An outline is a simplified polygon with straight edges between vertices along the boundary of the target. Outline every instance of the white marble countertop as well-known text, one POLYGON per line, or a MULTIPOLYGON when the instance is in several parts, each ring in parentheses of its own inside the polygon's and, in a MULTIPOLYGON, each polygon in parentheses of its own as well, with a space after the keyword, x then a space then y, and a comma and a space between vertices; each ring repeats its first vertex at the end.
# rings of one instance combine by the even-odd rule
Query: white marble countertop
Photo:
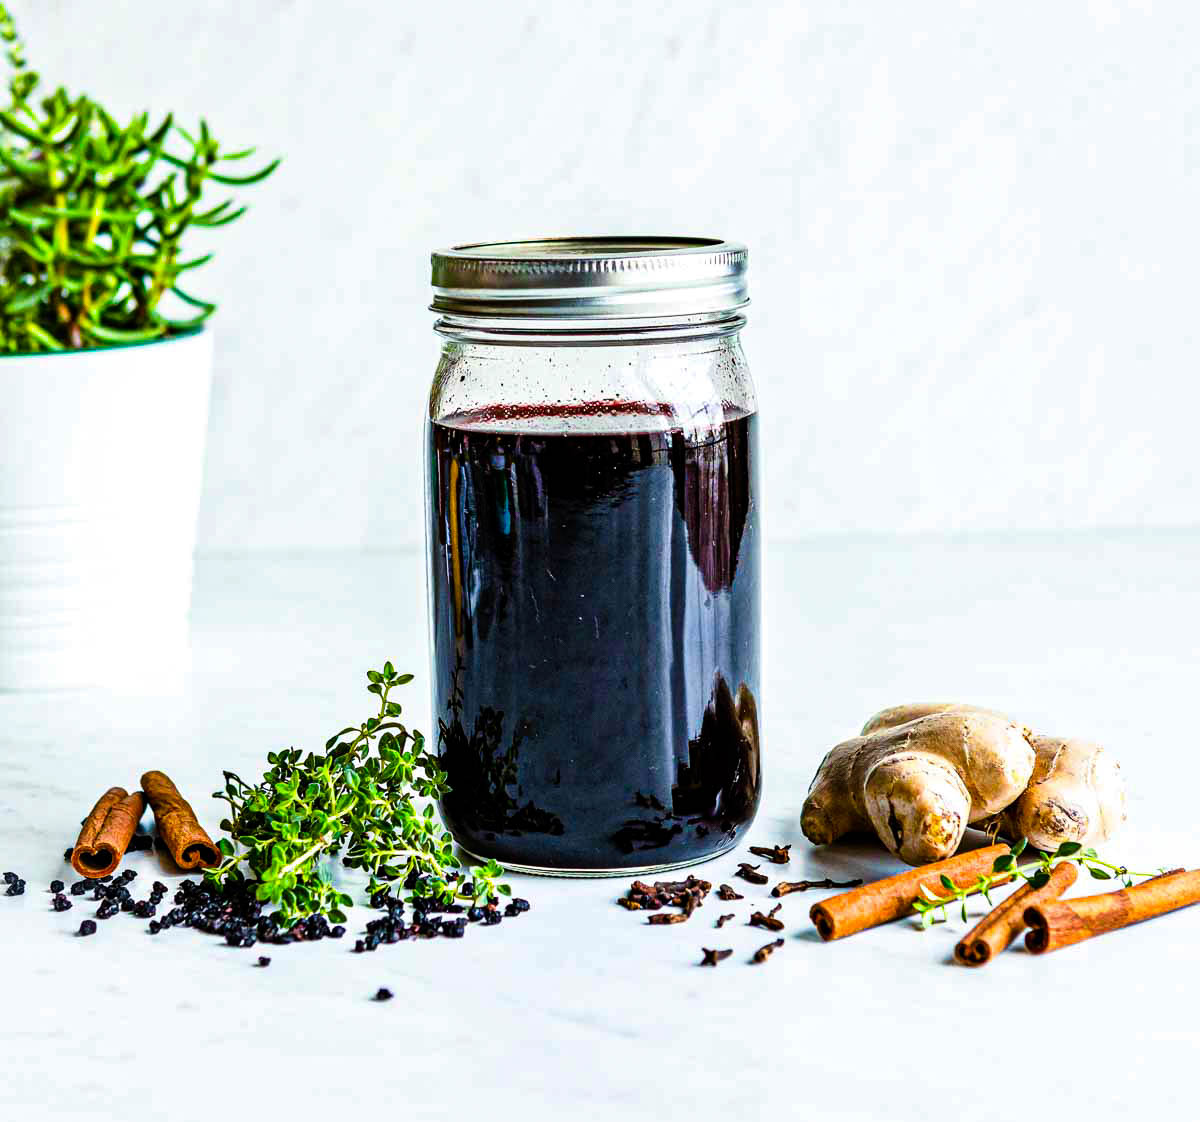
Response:
MULTIPOLYGON (((407 1119, 613 1117, 895 1119, 1051 1117, 1191 1117, 1200 907, 1039 959, 1014 949, 980 972, 948 963, 960 922, 925 933, 906 921, 825 946, 806 923, 811 894, 785 899, 786 944, 765 967, 745 964, 765 933, 734 924, 714 933, 715 898, 689 924, 655 929, 611 903, 625 882, 513 879, 534 911, 459 942, 402 943, 359 957, 346 941, 273 949, 270 969, 254 969, 256 955, 184 929, 148 937, 145 922, 118 916, 85 941, 72 934, 94 905, 53 914, 45 885, 69 874, 60 857, 92 799, 113 782, 132 786, 149 766, 171 772, 214 831, 221 812, 208 798, 224 767, 253 774, 272 748, 313 745, 363 713, 362 672, 387 658, 426 677, 422 563, 412 554, 203 560, 197 569, 193 673, 174 693, 125 691, 0 695, 0 865, 28 879, 27 896, 1 900, 0 1118, 214 1119, 387 1116, 407 1119), (697 969, 701 944, 736 949, 717 970, 697 969), (384 984, 398 994, 388 1005, 368 1000, 384 984)), ((1099 738, 1120 752, 1132 792, 1129 830, 1105 851, 1135 866, 1200 865, 1194 798, 1200 782, 1194 713, 1200 534, 897 543, 883 539, 779 546, 768 553, 766 675, 763 697, 766 795, 751 841, 795 843, 788 876, 879 875, 895 867, 862 848, 813 850, 798 833, 798 812, 820 754, 881 706, 925 698, 961 699, 1005 709, 1039 727, 1099 738)), ((126 859, 144 878, 179 879, 148 853, 126 859)), ((412 687, 406 716, 428 728, 425 689, 412 687)), ((696 871, 725 881, 736 864, 732 854, 696 871)))

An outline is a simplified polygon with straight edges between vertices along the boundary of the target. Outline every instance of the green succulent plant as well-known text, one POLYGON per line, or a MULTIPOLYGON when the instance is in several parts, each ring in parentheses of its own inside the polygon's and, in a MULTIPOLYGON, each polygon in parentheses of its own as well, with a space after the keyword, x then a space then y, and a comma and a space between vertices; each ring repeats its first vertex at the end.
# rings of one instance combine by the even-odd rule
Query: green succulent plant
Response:
POLYGON ((226 226, 246 212, 233 198, 213 203, 205 197, 209 185, 244 186, 262 181, 276 169, 279 159, 246 174, 238 171, 255 150, 224 151, 203 120, 192 133, 174 124, 171 114, 152 127, 148 113, 140 113, 123 125, 92 97, 71 95, 62 87, 37 100, 39 77, 28 66, 10 11, 0 2, 0 32, 12 70, 7 108, 0 112, 0 353, 44 352, 147 341, 197 328, 216 307, 181 288, 188 274, 210 260, 211 255, 185 258, 183 245, 190 229, 226 226), (163 308, 179 308, 169 316, 163 308))

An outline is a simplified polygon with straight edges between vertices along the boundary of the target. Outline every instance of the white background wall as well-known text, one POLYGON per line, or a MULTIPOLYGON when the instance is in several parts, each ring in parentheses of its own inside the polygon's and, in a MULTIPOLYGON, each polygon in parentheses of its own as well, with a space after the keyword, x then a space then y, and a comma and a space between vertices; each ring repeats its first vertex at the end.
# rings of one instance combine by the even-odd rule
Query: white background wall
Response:
POLYGON ((762 400, 771 532, 776 537, 877 531, 942 532, 1196 524, 1194 431, 1200 354, 1194 306, 1200 248, 1196 215, 1200 159, 1200 6, 1190 3, 816 3, 458 1, 452 4, 310 0, 10 0, 39 70, 127 109, 175 109, 185 121, 205 113, 220 138, 287 156, 281 173, 251 194, 252 214, 220 237, 218 258, 191 287, 222 300, 201 548, 205 552, 341 546, 381 548, 420 541, 420 418, 437 347, 428 312, 428 251, 455 242, 564 232, 714 233, 749 243, 753 306, 746 341, 762 400))

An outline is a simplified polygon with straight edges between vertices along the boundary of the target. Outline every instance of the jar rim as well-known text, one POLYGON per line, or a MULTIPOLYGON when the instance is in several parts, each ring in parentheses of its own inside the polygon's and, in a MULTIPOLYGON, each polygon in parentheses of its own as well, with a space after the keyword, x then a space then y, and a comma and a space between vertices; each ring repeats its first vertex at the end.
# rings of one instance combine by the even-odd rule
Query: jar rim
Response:
POLYGON ((733 312, 748 305, 746 275, 748 252, 742 244, 713 238, 658 236, 590 236, 586 237, 553 237, 518 241, 469 243, 434 252, 432 258, 433 312, 485 318, 590 319, 655 319, 733 312))

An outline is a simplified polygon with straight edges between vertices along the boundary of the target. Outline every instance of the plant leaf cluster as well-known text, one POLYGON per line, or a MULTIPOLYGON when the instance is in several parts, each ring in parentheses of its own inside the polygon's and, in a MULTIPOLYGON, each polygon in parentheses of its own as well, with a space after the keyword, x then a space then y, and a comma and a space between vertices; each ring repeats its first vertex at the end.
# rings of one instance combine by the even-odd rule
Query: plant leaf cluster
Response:
POLYGON ((960 887, 948 876, 942 873, 940 881, 947 894, 939 895, 923 887, 925 898, 913 903, 914 910, 920 915, 923 927, 947 920, 947 906, 960 904, 962 921, 968 921, 967 899, 979 893, 991 905, 990 888, 1019 878, 1037 889, 1047 883, 1054 866, 1065 861, 1076 863, 1094 878, 1100 880, 1120 879, 1127 887, 1133 885, 1135 877, 1149 877, 1157 874, 1132 872, 1125 867, 1101 860, 1094 848, 1085 848, 1079 842, 1063 842, 1053 853, 1040 853, 1036 859, 1020 865, 1017 860, 1027 848, 1027 839, 1022 838, 1010 846, 1010 852, 995 859, 992 874, 981 874, 976 881, 965 887, 960 887))
POLYGON ((510 892, 509 885, 497 883, 504 870, 494 861, 471 870, 472 880, 463 879, 450 835, 436 817, 432 802, 448 792, 447 777, 426 747, 422 734, 400 723, 401 705, 390 698, 393 690, 413 680, 388 662, 381 670, 368 671, 368 691, 378 698, 379 710, 360 725, 343 728, 326 742, 324 752, 303 754, 296 748, 270 753, 261 782, 253 785, 227 770, 225 788, 213 796, 228 803, 232 811, 220 827, 230 835, 217 842, 223 861, 205 874, 215 883, 247 878, 255 882, 257 899, 275 906, 286 923, 316 913, 342 923, 352 898, 333 883, 330 860, 339 856, 345 866, 368 872, 370 897, 400 881, 411 887, 418 898, 479 900, 510 892))
POLYGON ((153 125, 145 112, 122 124, 94 98, 70 95, 61 86, 44 98, 34 99, 40 77, 29 69, 10 14, 0 2, 0 33, 12 71, 8 107, 0 111, 0 353, 42 352, 145 341, 197 328, 216 306, 187 292, 188 274, 209 261, 212 255, 186 256, 183 243, 192 229, 226 226, 246 212, 231 198, 210 204, 205 191, 212 184, 243 186, 262 181, 277 168, 278 159, 249 172, 239 170, 255 150, 227 151, 216 141, 203 119, 192 133, 175 125, 170 115, 153 125), (169 315, 162 308, 169 293, 180 310, 169 315))

